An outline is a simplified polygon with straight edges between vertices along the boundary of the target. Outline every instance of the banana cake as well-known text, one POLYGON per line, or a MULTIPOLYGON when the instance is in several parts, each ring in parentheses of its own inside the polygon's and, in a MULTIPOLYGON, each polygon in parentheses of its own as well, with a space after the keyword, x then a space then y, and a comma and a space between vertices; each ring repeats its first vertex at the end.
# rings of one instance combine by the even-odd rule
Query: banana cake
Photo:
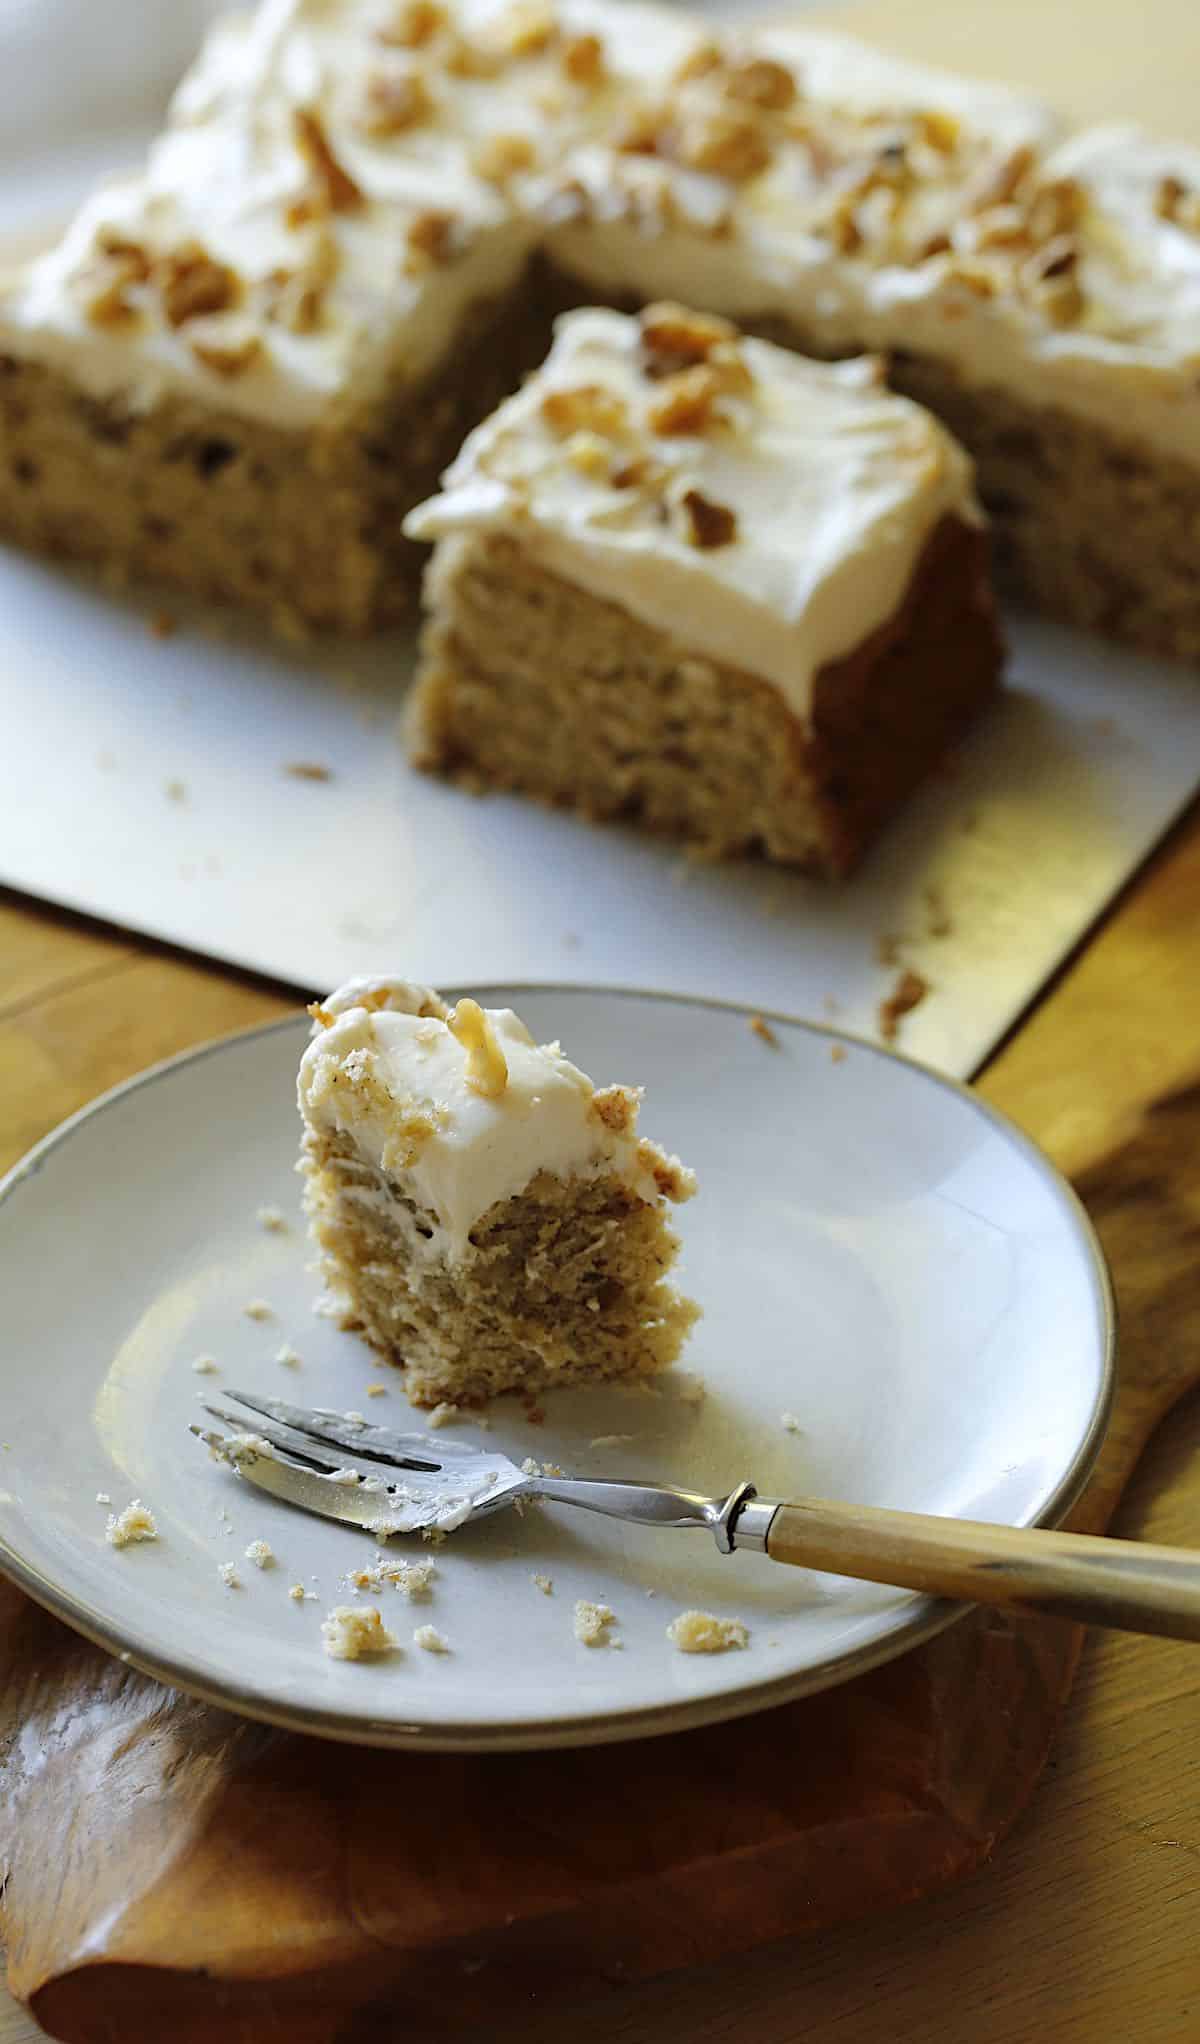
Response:
POLYGON ((666 1220, 669 1205, 692 1196, 693 1174, 637 1132, 639 1093, 624 1084, 597 1089, 554 1043, 539 1046, 513 1011, 485 1009, 465 998, 451 1010, 433 990, 397 980, 353 981, 314 1009, 314 1031, 298 1074, 305 1200, 333 1310, 387 1360, 404 1368, 406 1393, 415 1405, 472 1404, 504 1390, 537 1394, 556 1385, 657 1373, 674 1361, 699 1310, 669 1282, 678 1243, 666 1220))
POLYGON ((656 304, 636 317, 594 308, 563 315, 547 362, 469 438, 438 496, 409 516, 409 533, 438 543, 427 577, 428 627, 409 722, 416 764, 577 808, 594 817, 633 817, 714 856, 755 851, 835 877, 851 869, 883 822, 993 693, 1003 657, 987 573, 987 543, 966 454, 928 413, 885 389, 878 362, 813 363, 678 305, 656 304))

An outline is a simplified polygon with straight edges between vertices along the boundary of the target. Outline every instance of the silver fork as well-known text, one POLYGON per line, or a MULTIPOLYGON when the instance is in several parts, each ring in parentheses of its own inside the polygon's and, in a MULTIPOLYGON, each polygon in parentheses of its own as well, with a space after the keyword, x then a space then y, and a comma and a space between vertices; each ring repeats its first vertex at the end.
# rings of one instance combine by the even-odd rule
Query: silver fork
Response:
POLYGON ((749 1548, 774 1560, 947 1597, 1130 1630, 1200 1641, 1200 1556, 1190 1551, 1121 1540, 915 1514, 812 1498, 790 1501, 762 1498, 747 1480, 719 1498, 675 1486, 547 1472, 531 1462, 520 1468, 501 1451, 394 1430, 333 1412, 231 1390, 225 1394, 244 1414, 205 1405, 227 1433, 193 1424, 190 1430, 239 1475, 287 1503, 364 1530, 382 1540, 396 1533, 450 1529, 534 1497, 649 1526, 709 1529, 722 1554, 749 1548))

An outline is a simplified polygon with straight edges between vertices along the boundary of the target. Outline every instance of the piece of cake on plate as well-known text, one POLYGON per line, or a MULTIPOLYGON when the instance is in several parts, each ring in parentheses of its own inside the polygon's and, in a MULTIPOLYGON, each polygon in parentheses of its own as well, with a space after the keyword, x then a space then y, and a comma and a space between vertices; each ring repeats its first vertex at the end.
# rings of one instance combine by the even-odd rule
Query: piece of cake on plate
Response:
POLYGON ((535 296, 520 290, 540 228, 519 191, 554 161, 563 136, 584 134, 612 89, 591 0, 564 0, 560 10, 481 0, 268 0, 219 23, 175 98, 167 126, 139 173, 110 182, 88 200, 56 246, 0 282, 0 538, 264 610, 280 625, 360 629, 383 623, 411 603, 418 556, 399 531, 403 511, 429 491, 466 431, 545 349, 549 326, 535 296))
POLYGON ((558 1385, 652 1374, 673 1363, 699 1310, 668 1281, 679 1243, 666 1221, 668 1203, 687 1200, 695 1188, 691 1172, 637 1133, 639 1093, 621 1084, 598 1089, 553 1044, 538 1046, 515 1013, 462 1000, 452 1010, 429 988, 392 980, 353 981, 313 1010, 315 1027, 298 1074, 306 1205, 334 1310, 388 1360, 405 1367, 405 1390, 416 1405, 474 1403, 507 1389, 536 1394, 558 1385))
POLYGON ((726 321, 660 304, 635 317, 592 308, 563 316, 547 363, 471 435, 435 498, 409 516, 409 532, 439 543, 425 583, 429 620, 409 725, 415 763, 575 807, 594 817, 632 816, 716 856, 756 851, 833 876, 849 871, 881 825, 994 691, 1003 655, 988 578, 987 539, 966 454, 929 414, 884 388, 878 362, 815 363, 736 332, 726 321))

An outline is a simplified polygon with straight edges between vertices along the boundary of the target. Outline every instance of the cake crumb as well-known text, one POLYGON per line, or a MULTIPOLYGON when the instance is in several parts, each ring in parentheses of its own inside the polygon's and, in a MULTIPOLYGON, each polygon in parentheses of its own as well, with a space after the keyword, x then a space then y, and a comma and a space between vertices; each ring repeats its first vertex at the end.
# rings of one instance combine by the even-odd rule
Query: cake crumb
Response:
POLYGON ((574 1605, 573 1622, 575 1638, 580 1643, 591 1648, 617 1644, 610 1637, 610 1627, 617 1622, 615 1613, 606 1605, 580 1598, 574 1605))
POLYGON ((254 1298, 247 1302, 242 1309, 244 1316, 257 1321, 264 1321, 274 1317, 274 1311, 268 1302, 260 1298, 254 1298))
POLYGON ((387 1395, 387 1386, 382 1383, 372 1383, 367 1385, 365 1395, 369 1398, 375 1398, 387 1395))
POLYGON ((592 1438, 589 1445, 593 1449, 602 1449, 622 1446, 632 1441, 636 1438, 633 1434, 625 1433, 613 1433, 592 1438))
POLYGON ((110 1514, 105 1531, 106 1541, 115 1548, 123 1548, 127 1545, 145 1541, 152 1541, 158 1538, 157 1526, 152 1512, 136 1497, 119 1515, 110 1514))
POLYGON ((301 1367, 302 1359, 296 1350, 289 1343, 283 1343, 275 1353, 275 1362, 282 1366, 295 1369, 301 1367))
POLYGON ((297 1582, 290 1585, 287 1594, 290 1599, 297 1602, 302 1602, 306 1596, 313 1594, 306 1592, 302 1583, 297 1582))
POLYGON ((99 1504, 107 1506, 111 1505, 111 1497, 109 1493, 101 1491, 97 1491, 95 1501, 99 1504))
POLYGON ((755 1035, 772 1047, 777 1048, 779 1043, 778 1036, 761 1015, 756 1014, 749 1017, 749 1027, 755 1035))
POLYGON ((254 1566, 261 1570, 266 1568, 273 1563, 275 1558, 272 1550, 267 1542, 261 1539, 256 1539, 249 1544, 244 1551, 246 1559, 252 1562, 254 1566))
POLYGON ((780 1424, 784 1431, 793 1434, 804 1432, 801 1423, 795 1414, 786 1411, 780 1414, 780 1424))
POLYGON ((387 1586, 395 1588, 409 1601, 427 1601, 431 1593, 430 1586, 437 1573, 436 1564, 431 1560, 409 1561, 392 1559, 377 1550, 372 1563, 351 1571, 344 1579, 345 1583, 356 1591, 369 1589, 378 1591, 387 1586))
POLYGON ((833 1044, 830 1050, 830 1058, 832 1063, 839 1064, 845 1061, 847 1054, 845 1047, 840 1044, 833 1044))
POLYGON ((674 1618, 666 1628, 668 1638, 680 1652, 692 1654, 711 1654, 747 1647, 749 1635, 746 1625, 740 1619, 726 1620, 696 1610, 689 1610, 674 1618))
POLYGON ((226 1561, 218 1564, 218 1573, 227 1589, 237 1589, 241 1587, 241 1582, 236 1570, 235 1564, 231 1561, 226 1561))
POLYGON ((535 1572, 530 1579, 541 1594, 547 1597, 553 1595, 553 1581, 547 1574, 535 1572))
POLYGON ((387 1654, 395 1648, 396 1642, 383 1625, 377 1606, 339 1606, 332 1609, 321 1624, 325 1655, 335 1659, 353 1661, 369 1656, 387 1654))
POLYGON ((434 1406, 426 1415, 426 1426, 431 1430, 438 1430, 454 1423, 462 1418, 462 1409, 456 1404, 443 1401, 434 1406))
POLYGON ((212 1356, 202 1355, 195 1358, 191 1365, 192 1371, 197 1374, 205 1375, 217 1372, 218 1366, 212 1356))
POLYGON ((286 763, 284 773, 291 777, 314 782, 329 782, 333 777, 332 771, 327 765, 317 762, 298 761, 286 763))
POLYGON ((444 1655, 449 1654, 451 1650, 447 1639, 432 1624, 424 1624, 415 1629, 413 1635, 414 1644, 425 1651, 433 1654, 444 1655))
POLYGON ((164 785, 164 791, 168 799, 177 803, 184 803, 187 799, 188 791, 186 783, 182 779, 173 778, 166 781, 164 785))
POLYGON ((885 1042, 895 1042, 900 1021, 926 998, 930 990, 929 983, 918 973, 906 969, 900 973, 890 995, 880 1003, 878 1014, 879 1032, 885 1042))
POLYGON ((288 1231, 288 1222, 283 1212, 278 1206, 264 1205, 257 1209, 256 1218, 259 1226, 268 1232, 283 1233, 288 1231))

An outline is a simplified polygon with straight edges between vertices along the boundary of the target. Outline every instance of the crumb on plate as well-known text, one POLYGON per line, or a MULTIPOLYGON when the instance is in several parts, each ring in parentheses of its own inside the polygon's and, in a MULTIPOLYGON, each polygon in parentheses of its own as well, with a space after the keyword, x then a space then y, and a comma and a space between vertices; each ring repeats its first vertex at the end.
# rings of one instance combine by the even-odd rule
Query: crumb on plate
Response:
POLYGON ((726 1620, 695 1610, 689 1610, 674 1618, 666 1628, 668 1638, 680 1652, 692 1654, 711 1654, 747 1647, 749 1635, 746 1625, 738 1619, 726 1620))
POLYGON ((414 1630, 413 1641, 416 1646, 429 1653, 441 1655, 449 1654, 451 1650, 447 1639, 432 1624, 423 1624, 414 1630))
POLYGON ((123 1548, 128 1545, 158 1539, 158 1532, 153 1513, 140 1499, 136 1498, 118 1515, 110 1514, 106 1525, 105 1536, 108 1543, 115 1548, 123 1548))
POLYGON ((391 1652, 397 1644, 383 1625, 380 1613, 377 1606, 339 1606, 332 1609, 322 1623, 321 1629, 325 1653, 331 1658, 350 1661, 391 1652))
POLYGON ((615 1613, 606 1605, 579 1598, 574 1605, 573 1622, 575 1638, 580 1643, 590 1647, 599 1647, 614 1644, 610 1637, 610 1628, 617 1622, 615 1613))

